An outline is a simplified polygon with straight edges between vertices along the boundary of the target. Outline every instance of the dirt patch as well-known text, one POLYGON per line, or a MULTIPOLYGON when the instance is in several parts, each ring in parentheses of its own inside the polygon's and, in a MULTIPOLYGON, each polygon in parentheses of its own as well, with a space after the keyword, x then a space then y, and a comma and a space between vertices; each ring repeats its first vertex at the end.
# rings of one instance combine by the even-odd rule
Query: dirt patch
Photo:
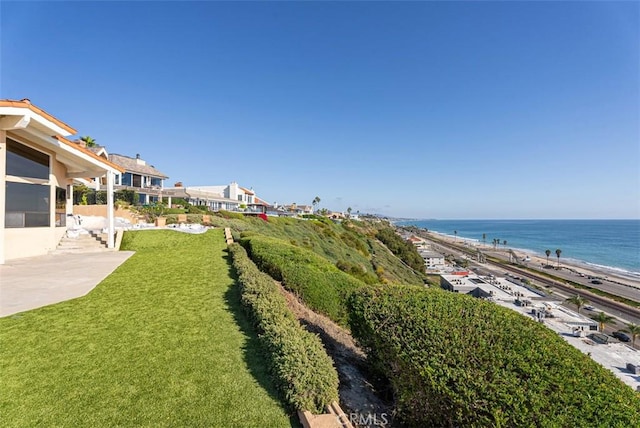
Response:
POLYGON ((309 331, 319 335, 328 353, 332 357, 338 373, 340 382, 339 391, 340 405, 355 426, 396 426, 392 422, 392 404, 380 398, 372 384, 368 381, 365 363, 366 355, 356 344, 349 332, 326 317, 316 313, 308 308, 292 293, 286 290, 281 284, 276 282, 281 292, 285 297, 289 307, 302 324, 309 331))

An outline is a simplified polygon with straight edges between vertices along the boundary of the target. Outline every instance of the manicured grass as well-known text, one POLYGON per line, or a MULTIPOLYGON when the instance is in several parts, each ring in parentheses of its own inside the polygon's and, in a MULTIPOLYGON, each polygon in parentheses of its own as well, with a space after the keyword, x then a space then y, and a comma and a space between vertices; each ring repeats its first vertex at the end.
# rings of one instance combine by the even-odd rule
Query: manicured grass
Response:
POLYGON ((190 235, 172 231, 126 232, 122 248, 137 250, 135 254, 88 295, 82 298, 0 319, 0 415, 3 426, 213 426, 280 427, 295 424, 295 419, 284 409, 266 372, 255 336, 243 314, 227 257, 222 231, 217 230, 201 235, 190 235))

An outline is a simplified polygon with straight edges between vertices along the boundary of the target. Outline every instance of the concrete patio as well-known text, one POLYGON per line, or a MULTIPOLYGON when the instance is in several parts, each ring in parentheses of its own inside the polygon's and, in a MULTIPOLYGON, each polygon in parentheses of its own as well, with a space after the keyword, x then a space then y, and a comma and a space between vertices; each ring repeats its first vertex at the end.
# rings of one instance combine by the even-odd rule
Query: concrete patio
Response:
POLYGON ((21 312, 61 302, 86 295, 134 253, 130 251, 121 251, 105 250, 105 251, 86 253, 58 254, 11 260, 0 266, 0 318, 21 312))

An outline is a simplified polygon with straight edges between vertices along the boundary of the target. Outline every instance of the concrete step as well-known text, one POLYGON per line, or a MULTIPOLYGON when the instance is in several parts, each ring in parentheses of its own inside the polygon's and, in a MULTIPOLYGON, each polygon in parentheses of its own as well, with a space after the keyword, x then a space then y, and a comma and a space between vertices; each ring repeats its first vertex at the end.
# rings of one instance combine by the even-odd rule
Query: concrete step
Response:
POLYGON ((65 236, 61 239, 55 251, 57 253, 89 252, 99 251, 103 251, 107 250, 107 235, 97 231, 89 231, 89 234, 84 233, 73 238, 65 236))

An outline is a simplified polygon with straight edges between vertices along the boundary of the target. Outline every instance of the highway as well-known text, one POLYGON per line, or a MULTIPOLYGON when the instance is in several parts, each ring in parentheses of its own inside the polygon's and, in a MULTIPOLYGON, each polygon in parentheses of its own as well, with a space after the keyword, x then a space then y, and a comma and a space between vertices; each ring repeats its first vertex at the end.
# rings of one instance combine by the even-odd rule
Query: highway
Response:
MULTIPOLYGON (((640 324, 640 309, 595 294, 583 289, 579 289, 565 283, 560 282, 518 267, 514 265, 505 265, 494 263, 488 260, 484 263, 479 263, 474 260, 475 250, 443 241, 434 239, 430 236, 421 236, 432 242, 436 251, 445 254, 452 254, 458 258, 465 258, 468 262, 468 268, 474 270, 480 274, 492 274, 498 276, 503 276, 507 273, 520 278, 526 278, 534 285, 545 290, 554 297, 561 301, 571 296, 578 294, 587 299, 597 310, 601 310, 615 317, 625 321, 640 324)), ((593 287, 588 278, 582 278, 569 272, 563 272, 563 275, 558 275, 561 271, 554 270, 550 273, 559 277, 593 287)), ((637 289, 632 289, 628 295, 622 295, 635 300, 640 300, 637 289)), ((610 293, 615 294, 614 290, 619 290, 619 288, 608 288, 610 293)), ((612 331, 625 327, 619 323, 612 331)), ((606 285, 604 280, 601 286, 605 292, 606 285)), ((495 253, 488 253, 485 255, 495 257, 495 253)), ((537 269, 529 265, 529 269, 537 269)), ((500 254, 503 259, 506 255, 500 254)), ((631 287, 622 286, 626 289, 631 287)))

